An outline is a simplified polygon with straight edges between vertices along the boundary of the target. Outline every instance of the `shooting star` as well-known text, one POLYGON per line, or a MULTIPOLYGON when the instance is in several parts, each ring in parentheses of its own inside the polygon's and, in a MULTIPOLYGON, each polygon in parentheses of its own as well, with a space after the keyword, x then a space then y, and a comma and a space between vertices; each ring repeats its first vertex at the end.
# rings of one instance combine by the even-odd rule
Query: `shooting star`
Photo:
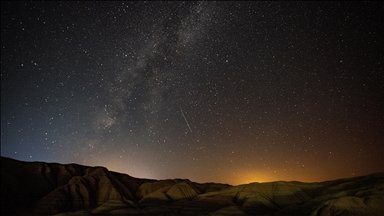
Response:
POLYGON ((192 133, 192 130, 182 110, 183 109, 180 109, 183 117, 184 117, 186 123, 191 133, 192 133))

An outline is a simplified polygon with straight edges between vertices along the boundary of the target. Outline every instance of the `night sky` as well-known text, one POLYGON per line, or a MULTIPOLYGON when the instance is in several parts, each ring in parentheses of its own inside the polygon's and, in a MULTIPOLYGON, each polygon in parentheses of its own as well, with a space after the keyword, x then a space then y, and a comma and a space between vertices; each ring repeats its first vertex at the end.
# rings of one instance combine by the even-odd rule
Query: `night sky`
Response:
POLYGON ((383 3, 375 2, 123 2, 1 2, 1 155, 24 161, 39 161, 104 166, 110 170, 125 173, 135 177, 156 179, 185 178, 198 182, 217 182, 233 184, 282 180, 319 181, 363 175, 384 170, 384 129, 383 66, 384 60, 383 3))

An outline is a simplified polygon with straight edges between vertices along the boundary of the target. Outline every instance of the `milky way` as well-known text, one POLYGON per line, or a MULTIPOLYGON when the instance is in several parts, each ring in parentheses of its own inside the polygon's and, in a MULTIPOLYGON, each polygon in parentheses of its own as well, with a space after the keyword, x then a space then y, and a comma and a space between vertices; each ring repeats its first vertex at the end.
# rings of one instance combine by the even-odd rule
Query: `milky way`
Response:
POLYGON ((1 2, 1 155, 21 160, 98 165, 137 177, 161 179, 174 178, 186 178, 199 182, 218 182, 236 184, 258 181, 293 180, 306 181, 319 181, 383 171, 384 163, 383 40, 382 3, 372 2, 181 2, 1 2))

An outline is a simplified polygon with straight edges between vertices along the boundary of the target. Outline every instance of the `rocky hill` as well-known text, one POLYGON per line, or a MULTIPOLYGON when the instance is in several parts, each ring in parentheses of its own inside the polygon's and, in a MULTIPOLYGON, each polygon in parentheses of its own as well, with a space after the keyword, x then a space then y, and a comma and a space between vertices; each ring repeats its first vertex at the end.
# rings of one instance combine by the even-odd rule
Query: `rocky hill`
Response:
POLYGON ((215 183, 197 183, 184 179, 162 180, 141 179, 132 177, 128 175, 110 171, 103 167, 89 167, 76 164, 65 164, 34 162, 24 162, 1 157, 1 215, 90 215, 97 214, 106 215, 110 214, 133 215, 384 215, 384 173, 378 173, 366 176, 315 183, 287 182, 253 183, 237 186, 215 183))

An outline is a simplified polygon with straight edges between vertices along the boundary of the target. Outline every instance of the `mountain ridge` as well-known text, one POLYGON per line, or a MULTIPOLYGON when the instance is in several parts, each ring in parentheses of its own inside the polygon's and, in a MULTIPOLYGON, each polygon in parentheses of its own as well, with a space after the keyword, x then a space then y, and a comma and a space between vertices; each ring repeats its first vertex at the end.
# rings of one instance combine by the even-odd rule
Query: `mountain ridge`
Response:
POLYGON ((35 215, 76 214, 92 215, 97 214, 162 215, 324 215, 384 215, 384 172, 376 173, 370 175, 311 183, 292 181, 281 181, 262 183, 252 183, 233 186, 228 184, 214 183, 198 183, 185 179, 172 179, 158 180, 132 177, 126 174, 110 171, 106 168, 101 166, 93 167, 76 164, 67 164, 36 162, 25 162, 1 156, 1 215, 16 215, 31 214, 35 215))

